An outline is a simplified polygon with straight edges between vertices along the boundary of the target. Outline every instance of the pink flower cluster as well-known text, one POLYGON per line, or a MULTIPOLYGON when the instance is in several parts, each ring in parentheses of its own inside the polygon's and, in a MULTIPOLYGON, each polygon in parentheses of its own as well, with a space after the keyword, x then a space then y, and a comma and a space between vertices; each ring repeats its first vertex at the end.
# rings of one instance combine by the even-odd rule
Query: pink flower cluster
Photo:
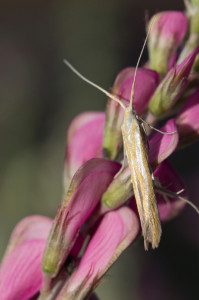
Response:
MULTIPOLYGON (((123 108, 109 98, 106 112, 84 112, 77 116, 71 123, 67 132, 67 145, 64 166, 65 194, 54 220, 41 216, 31 216, 24 219, 16 226, 10 238, 0 269, 0 294, 2 300, 54 299, 59 300, 63 299, 78 300, 85 299, 90 295, 90 299, 97 299, 93 292, 103 276, 119 256, 136 238, 141 232, 140 224, 131 182, 130 171, 128 165, 121 170, 122 151, 123 147, 121 128, 124 116, 123 108)), ((178 64, 177 59, 177 51, 183 40, 187 31, 188 21, 184 13, 180 12, 166 12, 157 14, 156 20, 149 35, 149 62, 145 65, 151 68, 139 68, 136 76, 134 106, 137 113, 150 124, 158 126, 159 119, 167 118, 161 130, 168 133, 175 131, 173 135, 165 135, 158 132, 150 132, 148 138, 149 143, 148 154, 149 164, 160 187, 167 188, 174 196, 157 193, 156 197, 161 222, 165 222, 177 215, 183 208, 185 204, 181 197, 187 198, 187 192, 184 184, 167 159, 174 151, 197 140, 199 136, 199 87, 195 84, 193 66, 199 49, 197 45, 186 57, 183 61, 178 64), (180 198, 176 194, 183 189, 180 198)), ((112 91, 125 105, 129 103, 132 85, 135 73, 135 67, 124 68, 117 76, 112 91)))

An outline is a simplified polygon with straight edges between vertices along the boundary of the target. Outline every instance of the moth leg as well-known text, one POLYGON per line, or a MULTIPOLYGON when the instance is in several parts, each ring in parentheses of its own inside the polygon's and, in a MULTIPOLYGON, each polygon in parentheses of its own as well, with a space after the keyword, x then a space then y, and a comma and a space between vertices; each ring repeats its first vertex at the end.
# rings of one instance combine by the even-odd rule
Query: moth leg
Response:
POLYGON ((164 194, 168 196, 173 198, 177 198, 187 203, 188 204, 199 214, 199 209, 195 204, 190 201, 185 197, 180 196, 181 191, 175 192, 173 192, 164 188, 160 187, 157 186, 156 189, 158 193, 162 195, 164 194))
MULTIPOLYGON (((160 187, 160 188, 162 187, 160 182, 157 177, 154 176, 151 166, 149 164, 149 168, 151 172, 151 176, 154 183, 154 187, 157 188, 155 187, 160 187)), ((162 195, 165 201, 168 205, 170 205, 170 201, 167 196, 166 194, 162 193, 162 195)))
POLYGON ((162 134, 168 135, 177 133, 177 131, 169 132, 164 132, 154 127, 148 123, 143 119, 139 116, 137 118, 144 123, 150 128, 162 134))
MULTIPOLYGON (((163 190, 163 188, 159 180, 153 176, 154 178, 154 182, 155 190, 157 188, 161 188, 163 190)), ((172 205, 171 204, 171 202, 168 198, 168 194, 167 196, 163 191, 162 194, 161 194, 163 197, 168 206, 172 205)))

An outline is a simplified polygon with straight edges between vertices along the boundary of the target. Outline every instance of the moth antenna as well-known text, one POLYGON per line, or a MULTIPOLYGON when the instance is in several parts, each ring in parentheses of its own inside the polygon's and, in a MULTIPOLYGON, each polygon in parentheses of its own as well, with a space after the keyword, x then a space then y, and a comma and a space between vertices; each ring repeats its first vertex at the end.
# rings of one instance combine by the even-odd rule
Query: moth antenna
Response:
POLYGON ((149 124, 143 119, 140 117, 138 117, 141 121, 148 125, 149 127, 158 132, 165 135, 171 135, 177 133, 177 131, 169 132, 165 132, 158 129, 149 124))
POLYGON ((66 66, 70 69, 79 77, 84 81, 88 83, 90 85, 94 87, 102 92, 107 96, 113 100, 120 104, 120 105, 125 111, 126 107, 118 98, 101 87, 88 79, 84 76, 76 69, 72 66, 70 62, 65 59, 63 61, 66 66))
POLYGON ((136 78, 137 73, 139 64, 146 44, 151 30, 153 25, 155 22, 157 18, 157 16, 155 16, 151 22, 151 24, 150 25, 145 39, 143 45, 138 59, 137 62, 135 70, 133 82, 131 90, 131 94, 129 107, 133 108, 132 107, 134 98, 134 90, 135 86, 136 78))

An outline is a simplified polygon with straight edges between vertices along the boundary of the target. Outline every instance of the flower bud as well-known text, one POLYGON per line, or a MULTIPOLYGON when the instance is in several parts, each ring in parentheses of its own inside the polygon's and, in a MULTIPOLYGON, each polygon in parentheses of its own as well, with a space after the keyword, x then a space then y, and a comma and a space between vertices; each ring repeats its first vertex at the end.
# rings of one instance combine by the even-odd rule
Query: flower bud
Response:
POLYGON ((133 211, 127 207, 123 207, 118 210, 106 213, 90 240, 77 269, 62 289, 56 299, 59 300, 63 299, 67 300, 77 299, 75 300, 85 299, 92 292, 99 282, 102 277, 121 254, 137 236, 139 229, 139 224, 138 219, 133 211))
POLYGON ((133 194, 133 189, 131 179, 131 175, 129 167, 126 167, 122 172, 117 175, 110 184, 108 188, 103 195, 101 199, 102 208, 101 210, 103 211, 107 209, 115 209, 119 207, 127 201, 133 194))
POLYGON ((196 56, 199 51, 199 47, 196 47, 182 63, 174 67, 170 70, 162 81, 159 85, 152 97, 149 104, 149 108, 152 114, 159 116, 165 115, 174 106, 176 102, 179 98, 184 90, 187 84, 189 75, 196 56))
POLYGON ((187 19, 184 13, 179 11, 170 11, 166 12, 162 12, 155 15, 151 20, 149 24, 154 21, 152 28, 149 34, 148 44, 150 63, 150 67, 158 72, 162 76, 167 72, 169 65, 170 61, 184 38, 186 33, 188 24, 187 19))
MULTIPOLYGON (((122 107, 116 102, 110 99, 108 101, 106 112, 106 118, 104 134, 103 143, 103 151, 104 157, 114 160, 122 148, 123 142, 121 130, 121 126, 123 122, 124 115, 124 111, 122 107)), ((134 98, 133 104, 135 109, 138 114, 141 114, 145 109, 151 96, 153 93, 158 83, 158 74, 154 71, 142 68, 139 68, 136 76, 134 98)), ((124 102, 125 105, 128 105, 130 100, 132 85, 133 84, 135 68, 130 67, 122 70, 117 76, 112 89, 112 94, 116 95, 120 99, 124 102)))
POLYGON ((187 99, 179 112, 176 117, 176 121, 180 137, 179 147, 186 146, 198 140, 199 138, 199 89, 198 89, 187 99))
POLYGON ((54 220, 52 228, 49 236, 42 263, 43 271, 53 277, 57 275, 60 269, 70 252, 78 235, 80 228, 91 214, 99 202, 102 195, 105 191, 119 169, 119 163, 114 162, 103 159, 96 159, 98 158, 90 160, 86 163, 77 171, 72 180, 68 191, 60 207, 54 220))
MULTIPOLYGON (((179 57, 178 62, 179 63, 181 63, 185 58, 193 49, 199 45, 199 4, 198 0, 192 0, 191 2, 187 1, 185 2, 186 6, 187 14, 188 15, 190 24, 189 29, 189 35, 187 39, 184 47, 179 57)), ((195 71, 199 71, 199 56, 197 56, 193 66, 193 68, 195 71)))

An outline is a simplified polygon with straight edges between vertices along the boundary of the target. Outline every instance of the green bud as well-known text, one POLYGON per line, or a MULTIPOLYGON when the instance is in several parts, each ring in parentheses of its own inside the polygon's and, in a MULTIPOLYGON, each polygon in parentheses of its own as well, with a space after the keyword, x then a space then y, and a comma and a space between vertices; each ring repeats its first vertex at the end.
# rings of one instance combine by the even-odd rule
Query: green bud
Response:
POLYGON ((109 209, 115 209, 119 207, 127 201, 133 194, 133 189, 131 180, 130 171, 128 167, 126 167, 119 175, 115 177, 102 197, 101 202, 103 206, 109 209))
POLYGON ((119 105, 119 104, 109 99, 108 101, 106 115, 106 120, 104 132, 103 145, 103 156, 109 159, 114 160, 117 156, 121 150, 123 144, 121 132, 121 125, 123 120, 123 116, 124 114, 123 110, 119 105))
POLYGON ((168 113, 171 108, 175 105, 177 101, 181 96, 186 87, 188 82, 188 78, 196 56, 199 51, 199 47, 196 47, 184 61, 180 64, 174 67, 170 70, 162 81, 159 85, 152 97, 149 104, 149 108, 152 114, 160 117, 168 113))

